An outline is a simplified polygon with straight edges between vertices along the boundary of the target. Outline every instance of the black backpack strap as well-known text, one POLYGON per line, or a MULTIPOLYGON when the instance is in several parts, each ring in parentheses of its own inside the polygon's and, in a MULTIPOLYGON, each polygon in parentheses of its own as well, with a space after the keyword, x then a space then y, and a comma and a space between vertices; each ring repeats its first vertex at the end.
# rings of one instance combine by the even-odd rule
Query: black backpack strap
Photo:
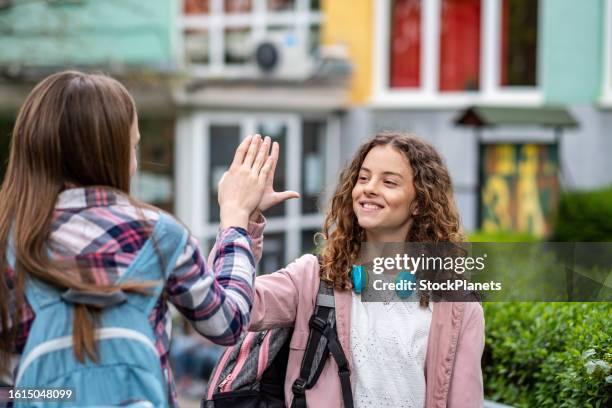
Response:
POLYGON ((309 322, 310 330, 309 336, 299 375, 292 387, 294 396, 292 408, 307 408, 305 391, 315 385, 323 369, 327 356, 331 353, 339 368, 338 373, 340 378, 343 398, 345 408, 353 408, 352 392, 348 362, 339 342, 335 326, 335 305, 333 287, 331 283, 322 280, 320 283, 314 312, 309 322))
POLYGON ((340 378, 344 406, 347 408, 353 408, 352 390, 350 380, 350 371, 348 362, 340 344, 335 328, 328 326, 326 327, 324 334, 328 341, 328 348, 337 364, 338 368, 338 374, 340 378))

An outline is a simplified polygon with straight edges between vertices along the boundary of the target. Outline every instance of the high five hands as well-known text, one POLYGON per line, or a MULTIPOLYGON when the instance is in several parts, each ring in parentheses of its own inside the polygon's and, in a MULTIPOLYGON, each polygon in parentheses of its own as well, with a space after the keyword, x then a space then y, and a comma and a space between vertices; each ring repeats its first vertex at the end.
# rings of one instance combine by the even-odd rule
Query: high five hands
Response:
POLYGON ((270 150, 271 140, 269 136, 262 139, 260 135, 247 136, 238 147, 229 169, 224 174, 219 182, 218 189, 218 199, 221 211, 220 210, 221 227, 226 228, 232 226, 246 228, 248 224, 249 216, 258 211, 263 211, 286 200, 299 197, 299 193, 292 191, 275 192, 273 186, 273 180, 279 153, 279 146, 277 142, 273 142, 271 154, 270 150))

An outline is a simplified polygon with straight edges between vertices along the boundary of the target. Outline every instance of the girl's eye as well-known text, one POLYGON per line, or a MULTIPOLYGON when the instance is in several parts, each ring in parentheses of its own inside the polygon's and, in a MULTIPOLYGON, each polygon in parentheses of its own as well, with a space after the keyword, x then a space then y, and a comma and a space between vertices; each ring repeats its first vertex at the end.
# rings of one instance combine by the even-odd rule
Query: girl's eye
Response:
POLYGON ((367 177, 365 176, 359 176, 358 179, 360 181, 366 181, 367 179, 367 177))
POLYGON ((388 180, 384 182, 386 183, 385 184, 389 185, 390 186, 397 186, 397 183, 393 181, 388 180))

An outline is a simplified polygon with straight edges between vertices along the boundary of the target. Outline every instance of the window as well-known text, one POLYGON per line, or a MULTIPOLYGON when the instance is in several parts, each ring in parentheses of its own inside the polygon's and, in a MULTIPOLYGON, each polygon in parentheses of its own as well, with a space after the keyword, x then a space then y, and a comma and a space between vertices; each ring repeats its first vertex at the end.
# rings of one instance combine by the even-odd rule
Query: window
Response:
POLYGON ((539 0, 385 0, 376 3, 376 31, 378 48, 375 60, 375 101, 401 105, 411 100, 416 104, 448 102, 455 101, 459 104, 511 100, 538 103, 543 99, 538 89, 538 38, 539 0))
MULTIPOLYGON (((281 120, 267 120, 259 123, 256 132, 264 136, 270 136, 273 142, 279 142, 279 158, 275 173, 274 187, 276 191, 284 191, 288 189, 287 184, 287 162, 287 136, 288 131, 287 127, 287 123, 281 120)), ((284 203, 271 208, 268 212, 268 216, 281 216, 285 214, 285 209, 286 203, 284 203)))
POLYGON ((274 272, 278 270, 286 265, 285 260, 286 259, 285 252, 286 245, 285 234, 281 233, 266 233, 265 238, 264 251, 263 251, 261 260, 258 266, 258 274, 266 274, 274 272))
POLYGON ((320 233, 320 228, 318 229, 311 229, 302 231, 302 239, 301 254, 312 253, 316 252, 318 250, 317 245, 321 243, 321 238, 315 234, 320 233))
POLYGON ((177 215, 189 225, 195 235, 209 249, 218 231, 219 209, 217 198, 219 180, 230 164, 237 146, 246 135, 257 133, 269 136, 280 144, 280 154, 276 169, 275 186, 276 191, 290 190, 299 191, 302 197, 298 200, 291 200, 266 211, 267 225, 265 233, 264 255, 260 272, 274 271, 304 253, 304 248, 312 248, 313 234, 320 229, 324 218, 319 209, 328 197, 321 197, 331 184, 335 183, 339 164, 330 158, 337 157, 339 147, 338 118, 317 115, 307 116, 292 113, 224 113, 195 114, 179 120, 176 143, 178 161, 177 172, 177 215))
POLYGON ((174 120, 154 119, 143 117, 140 121, 139 128, 141 136, 139 147, 138 170, 132 181, 131 190, 133 194, 141 200, 170 212, 174 212, 174 156, 173 141, 175 124, 174 120))
POLYGON ((209 192, 208 196, 209 204, 209 213, 207 219, 211 222, 220 222, 220 210, 217 199, 218 189, 218 183, 232 161, 234 156, 236 146, 240 145, 241 135, 241 127, 236 125, 211 124, 209 130, 210 143, 209 156, 210 169, 208 179, 209 192))
POLYGON ((325 122, 311 120, 307 120, 302 123, 302 152, 301 156, 302 160, 302 179, 300 192, 302 197, 302 213, 317 213, 320 207, 319 203, 320 193, 324 186, 325 168, 325 122))
POLYGON ((295 0, 267 0, 267 7, 269 11, 292 11, 295 7, 295 0))
POLYGON ((418 88, 420 85, 421 41, 421 0, 392 0, 391 31, 390 39, 391 43, 390 66, 390 86, 393 88, 418 88))
POLYGON ((440 49, 439 86, 440 91, 463 91, 478 90, 480 82, 480 31, 481 9, 480 0, 443 0, 441 6, 441 20, 439 38, 440 49))
POLYGON ((252 0, 224 0, 224 11, 229 14, 234 13, 248 13, 252 11, 252 0))
POLYGON ((266 39, 279 38, 271 33, 282 34, 291 39, 292 46, 302 48, 305 54, 316 55, 319 47, 322 18, 319 2, 312 0, 184 0, 183 14, 179 21, 183 36, 184 63, 189 67, 195 76, 251 76, 257 72, 254 59, 254 54, 257 44, 266 39))
POLYGON ((503 0, 502 4, 501 25, 502 29, 500 53, 501 67, 501 86, 536 86, 536 71, 538 24, 538 2, 531 0, 503 0))

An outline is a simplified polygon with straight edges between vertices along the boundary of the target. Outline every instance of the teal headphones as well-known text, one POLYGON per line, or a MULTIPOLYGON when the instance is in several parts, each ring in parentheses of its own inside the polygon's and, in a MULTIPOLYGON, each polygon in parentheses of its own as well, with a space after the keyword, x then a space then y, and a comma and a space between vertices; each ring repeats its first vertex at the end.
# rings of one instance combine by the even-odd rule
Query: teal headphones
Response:
MULTIPOLYGON (((357 294, 361 294, 368 285, 369 281, 369 276, 366 269, 363 265, 352 265, 351 276, 353 287, 353 291, 357 294)), ((416 275, 406 271, 400 271, 395 278, 396 286, 402 282, 416 282, 416 275)), ((406 288, 396 288, 396 292, 399 298, 402 299, 408 298, 412 294, 413 290, 406 288)))
POLYGON ((353 265, 352 267, 351 276, 353 285, 353 289, 356 294, 361 294, 363 290, 368 284, 368 275, 366 269, 361 265, 353 265))

